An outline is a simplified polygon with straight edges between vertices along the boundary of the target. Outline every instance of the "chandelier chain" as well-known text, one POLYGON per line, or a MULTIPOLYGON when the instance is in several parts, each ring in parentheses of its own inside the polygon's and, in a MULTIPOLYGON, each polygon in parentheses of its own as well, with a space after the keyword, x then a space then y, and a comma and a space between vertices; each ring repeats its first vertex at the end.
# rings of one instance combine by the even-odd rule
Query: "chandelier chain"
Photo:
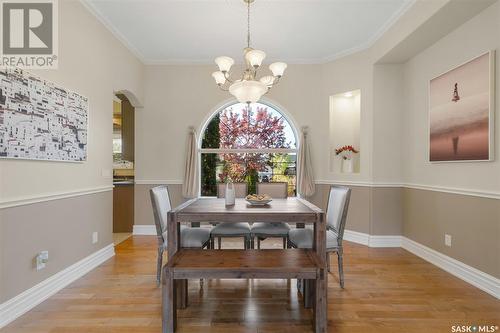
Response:
POLYGON ((250 1, 248 1, 247 4, 247 47, 250 48, 250 1))

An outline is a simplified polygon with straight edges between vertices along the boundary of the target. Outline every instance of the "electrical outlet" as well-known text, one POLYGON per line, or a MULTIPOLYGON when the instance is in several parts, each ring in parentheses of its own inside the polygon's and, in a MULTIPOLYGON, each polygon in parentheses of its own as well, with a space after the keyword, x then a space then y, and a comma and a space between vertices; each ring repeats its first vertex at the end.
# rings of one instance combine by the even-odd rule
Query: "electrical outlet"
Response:
POLYGON ((48 261, 48 251, 42 251, 38 253, 36 257, 36 269, 39 270, 45 268, 46 264, 48 261))
POLYGON ((445 245, 449 247, 453 246, 452 245, 452 236, 448 234, 445 234, 445 245))
POLYGON ((93 232, 92 235, 92 244, 96 244, 98 241, 98 232, 93 232))

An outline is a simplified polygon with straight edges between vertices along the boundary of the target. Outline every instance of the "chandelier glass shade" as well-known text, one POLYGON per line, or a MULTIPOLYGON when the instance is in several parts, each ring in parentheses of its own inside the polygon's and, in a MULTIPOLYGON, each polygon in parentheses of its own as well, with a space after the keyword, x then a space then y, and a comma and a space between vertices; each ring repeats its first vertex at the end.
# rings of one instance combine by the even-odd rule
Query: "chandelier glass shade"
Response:
POLYGON ((277 84, 283 75, 286 68, 287 64, 283 62, 277 62, 273 63, 268 67, 273 75, 266 75, 257 80, 257 72, 261 67, 266 55, 264 51, 254 49, 250 47, 250 4, 255 0, 243 0, 247 5, 247 17, 248 21, 247 40, 247 46, 244 50, 244 61, 245 65, 240 79, 235 80, 231 79, 231 69, 235 62, 231 57, 225 56, 216 57, 215 62, 219 70, 213 73, 212 76, 220 89, 227 91, 232 95, 241 103, 254 103, 259 101, 261 97, 277 84))

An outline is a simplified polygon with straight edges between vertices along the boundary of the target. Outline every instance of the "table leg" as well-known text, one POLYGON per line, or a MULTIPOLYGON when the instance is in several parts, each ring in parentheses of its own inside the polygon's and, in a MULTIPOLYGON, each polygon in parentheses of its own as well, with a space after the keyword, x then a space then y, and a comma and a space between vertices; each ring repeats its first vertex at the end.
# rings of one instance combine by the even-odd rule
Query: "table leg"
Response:
POLYGON ((315 282, 314 309, 314 326, 315 333, 327 333, 327 277, 328 275, 325 271, 325 269, 320 269, 320 273, 315 282))
MULTIPOLYGON (((167 246, 169 262, 171 259, 180 248, 180 225, 177 219, 177 214, 173 212, 169 212, 168 215, 167 229, 168 233, 168 241, 167 246)), ((178 285, 176 293, 177 295, 177 308, 183 309, 187 307, 188 301, 187 284, 187 280, 179 280, 176 282, 178 285)))
POLYGON ((315 252, 319 266, 317 277, 315 282, 314 313, 315 333, 325 333, 327 330, 327 282, 326 247, 326 227, 325 214, 321 212, 317 214, 317 220, 314 226, 314 232, 313 249, 315 252))
POLYGON ((163 273, 162 286, 162 333, 174 333, 176 328, 176 297, 175 282, 173 278, 169 269, 166 266, 163 273))

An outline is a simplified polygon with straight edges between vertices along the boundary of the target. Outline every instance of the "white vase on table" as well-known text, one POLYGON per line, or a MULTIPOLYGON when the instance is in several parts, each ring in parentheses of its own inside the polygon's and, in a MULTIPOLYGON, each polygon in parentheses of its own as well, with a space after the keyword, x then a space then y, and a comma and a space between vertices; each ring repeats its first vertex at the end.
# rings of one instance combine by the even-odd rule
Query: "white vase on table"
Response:
POLYGON ((226 183, 225 196, 225 205, 227 206, 231 206, 235 205, 235 191, 234 184, 230 181, 226 183))

